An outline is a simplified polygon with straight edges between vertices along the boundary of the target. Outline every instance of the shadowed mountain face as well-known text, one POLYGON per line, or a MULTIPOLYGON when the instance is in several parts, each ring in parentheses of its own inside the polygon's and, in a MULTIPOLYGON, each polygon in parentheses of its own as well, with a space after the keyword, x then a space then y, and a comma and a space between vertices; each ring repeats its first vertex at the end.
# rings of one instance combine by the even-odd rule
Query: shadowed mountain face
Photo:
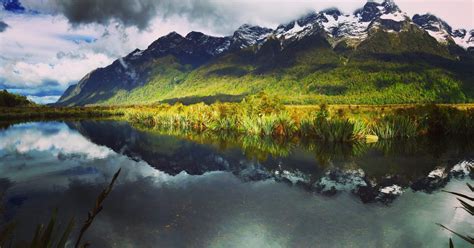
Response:
POLYGON ((392 0, 387 0, 381 3, 369 2, 352 14, 345 14, 336 9, 329 9, 318 12, 311 12, 300 18, 272 29, 244 24, 228 37, 215 37, 192 31, 184 37, 174 32, 160 38, 144 50, 136 50, 106 67, 94 70, 64 92, 57 105, 115 104, 146 103, 199 96, 228 95, 245 95, 264 90, 285 96, 284 101, 301 102, 301 96, 317 101, 367 103, 446 102, 462 102, 474 98, 473 73, 471 69, 474 65, 472 52, 474 45, 473 30, 468 31, 464 29, 454 30, 444 21, 433 15, 416 15, 410 18, 392 0), (335 95, 323 89, 341 87, 348 89, 335 95), (382 79, 387 87, 381 89, 376 87, 382 79), (365 73, 367 67, 372 67, 372 73, 365 73), (400 69, 408 72, 400 75, 400 69))

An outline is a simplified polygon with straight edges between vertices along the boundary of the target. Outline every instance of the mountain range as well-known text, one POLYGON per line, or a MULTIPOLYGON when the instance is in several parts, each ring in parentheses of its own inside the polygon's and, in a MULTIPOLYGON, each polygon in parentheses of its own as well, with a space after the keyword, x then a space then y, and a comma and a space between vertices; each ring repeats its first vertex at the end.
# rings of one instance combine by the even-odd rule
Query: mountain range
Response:
POLYGON ((275 29, 245 24, 239 27, 231 36, 216 37, 193 31, 184 36, 173 32, 156 40, 144 50, 137 49, 106 67, 96 69, 86 75, 76 84, 70 86, 55 105, 66 106, 97 104, 139 104, 180 101, 185 103, 223 101, 238 101, 247 95, 262 91, 277 95, 288 103, 366 103, 370 104, 393 103, 464 102, 474 100, 474 30, 453 29, 446 22, 431 14, 408 16, 391 0, 380 2, 369 2, 351 14, 345 14, 335 8, 309 13, 288 23, 280 25, 275 29))

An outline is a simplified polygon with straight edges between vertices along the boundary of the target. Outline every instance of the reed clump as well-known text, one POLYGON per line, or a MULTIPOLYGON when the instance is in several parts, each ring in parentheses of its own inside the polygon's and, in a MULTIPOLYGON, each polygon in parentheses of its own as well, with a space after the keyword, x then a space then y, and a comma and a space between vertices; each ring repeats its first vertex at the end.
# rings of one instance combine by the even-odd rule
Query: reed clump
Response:
POLYGON ((186 106, 179 103, 174 105, 162 104, 140 108, 129 108, 125 110, 125 118, 132 122, 152 128, 173 129, 203 133, 231 133, 251 136, 279 138, 313 138, 333 142, 350 142, 364 139, 368 135, 375 135, 382 139, 407 139, 423 135, 474 135, 474 110, 463 110, 447 106, 432 105, 395 107, 382 107, 383 111, 378 108, 374 107, 372 111, 367 107, 333 108, 325 104, 313 107, 284 106, 277 97, 261 93, 245 98, 241 103, 216 103, 209 105, 202 103, 186 106))

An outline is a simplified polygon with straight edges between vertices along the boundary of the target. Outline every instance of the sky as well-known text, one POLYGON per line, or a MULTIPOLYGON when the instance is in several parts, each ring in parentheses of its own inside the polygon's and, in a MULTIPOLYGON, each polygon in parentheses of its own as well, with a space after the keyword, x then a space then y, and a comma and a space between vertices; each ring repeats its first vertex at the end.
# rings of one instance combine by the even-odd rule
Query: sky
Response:
MULTIPOLYGON (((55 102, 68 86, 76 83, 89 72, 99 67, 105 67, 116 59, 129 53, 136 48, 144 49, 156 39, 173 31, 184 35, 193 30, 219 36, 230 35, 241 25, 246 23, 274 28, 280 24, 295 19, 311 10, 318 11, 335 6, 345 13, 350 13, 366 4, 363 0, 200 0, 1 0, 0 10, 0 88, 24 95, 39 103, 55 102)), ((469 30, 474 28, 474 0, 395 0, 396 4, 409 15, 431 13, 445 20, 454 28, 464 28, 469 30)))

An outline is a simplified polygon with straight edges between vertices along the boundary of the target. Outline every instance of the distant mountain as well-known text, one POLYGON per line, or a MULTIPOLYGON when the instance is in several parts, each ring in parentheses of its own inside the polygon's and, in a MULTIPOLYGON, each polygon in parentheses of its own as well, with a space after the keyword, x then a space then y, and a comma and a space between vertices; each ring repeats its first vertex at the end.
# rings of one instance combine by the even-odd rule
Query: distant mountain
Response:
POLYGON ((474 100, 474 55, 474 30, 468 31, 463 29, 453 30, 446 22, 431 14, 415 15, 411 18, 390 0, 379 3, 370 1, 352 14, 345 14, 335 8, 308 13, 302 17, 273 29, 245 24, 238 28, 230 37, 215 37, 193 31, 184 37, 174 32, 160 38, 144 50, 136 50, 106 67, 97 69, 89 73, 76 84, 69 87, 58 101, 57 105, 114 104, 151 103, 159 101, 172 102, 180 100, 188 102, 236 99, 262 90, 279 95, 286 101, 292 103, 314 103, 318 102, 347 103, 402 103, 425 102, 464 102, 474 100))

